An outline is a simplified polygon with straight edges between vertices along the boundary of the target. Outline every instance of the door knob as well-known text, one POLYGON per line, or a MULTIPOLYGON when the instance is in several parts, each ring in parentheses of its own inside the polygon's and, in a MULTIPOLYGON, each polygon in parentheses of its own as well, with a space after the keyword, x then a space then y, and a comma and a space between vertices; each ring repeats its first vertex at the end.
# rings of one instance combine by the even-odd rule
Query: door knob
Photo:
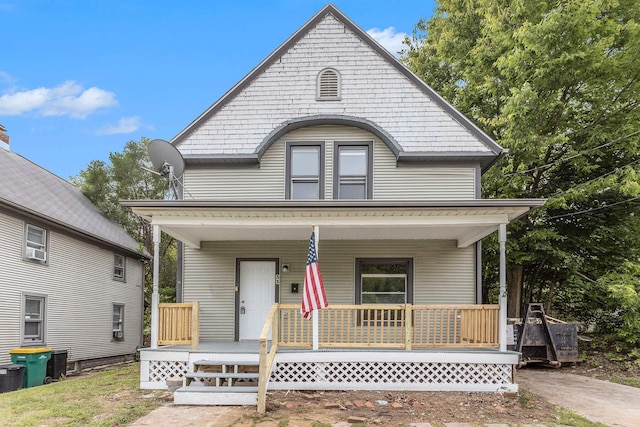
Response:
POLYGON ((242 306, 240 308, 240 314, 245 314, 245 308, 246 307, 242 306))

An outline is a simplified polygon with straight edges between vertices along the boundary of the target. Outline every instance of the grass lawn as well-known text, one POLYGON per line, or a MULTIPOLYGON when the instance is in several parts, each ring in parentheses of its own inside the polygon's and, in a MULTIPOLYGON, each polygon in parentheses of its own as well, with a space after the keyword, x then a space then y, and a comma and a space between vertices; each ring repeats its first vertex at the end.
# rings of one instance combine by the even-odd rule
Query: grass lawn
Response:
POLYGON ((69 378, 51 384, 0 394, 0 426, 124 426, 167 402, 166 393, 139 389, 139 363, 129 363, 97 372, 92 372, 69 378))

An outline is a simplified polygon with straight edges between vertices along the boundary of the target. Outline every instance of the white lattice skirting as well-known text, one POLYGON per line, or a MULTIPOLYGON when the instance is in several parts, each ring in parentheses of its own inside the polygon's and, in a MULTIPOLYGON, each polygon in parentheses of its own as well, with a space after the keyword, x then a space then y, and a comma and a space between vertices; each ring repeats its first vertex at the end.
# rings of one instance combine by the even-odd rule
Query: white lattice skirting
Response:
MULTIPOLYGON (((292 355, 286 354, 278 357, 270 378, 269 389, 336 390, 420 390, 443 391, 517 391, 517 385, 512 382, 514 365, 511 361, 497 353, 493 355, 456 353, 447 354, 444 358, 442 353, 424 353, 420 355, 383 352, 385 353, 351 353, 346 359, 338 353, 333 353, 335 360, 312 360, 318 359, 315 354, 297 355, 296 360, 287 360, 292 355)), ((332 353, 325 353, 325 357, 331 358, 332 353)))
MULTIPOLYGON (((277 353, 267 389, 316 390, 413 390, 436 391, 479 391, 488 392, 517 391, 518 387, 513 381, 513 370, 518 361, 518 353, 482 352, 346 352, 311 352, 277 353)), ((189 360, 194 357, 203 358, 210 355, 190 354, 186 352, 161 353, 145 352, 141 365, 141 389, 165 389, 167 377, 184 377, 189 370, 189 360)))

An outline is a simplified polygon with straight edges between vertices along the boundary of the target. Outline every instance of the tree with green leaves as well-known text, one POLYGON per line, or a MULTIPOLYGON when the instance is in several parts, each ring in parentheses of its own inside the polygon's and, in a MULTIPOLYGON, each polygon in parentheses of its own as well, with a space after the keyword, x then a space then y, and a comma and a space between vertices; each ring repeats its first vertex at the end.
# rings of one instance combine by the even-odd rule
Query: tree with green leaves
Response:
MULTIPOLYGON (((109 154, 109 164, 99 160, 92 161, 87 168, 70 180, 76 186, 108 217, 122 226, 148 253, 153 254, 153 230, 150 224, 132 212, 130 207, 122 207, 118 201, 128 199, 164 199, 170 196, 168 180, 147 170, 153 168, 147 153, 148 138, 143 138, 138 142, 129 140, 122 152, 109 154)), ((162 233, 160 248, 160 269, 159 286, 161 302, 175 302, 175 294, 177 250, 175 238, 162 233)), ((145 300, 150 301, 152 286, 152 264, 148 264, 145 269, 145 300)))
MULTIPOLYGON (((581 0, 440 0, 433 18, 418 22, 413 38, 409 40, 405 63, 426 82, 509 151, 483 178, 483 198, 548 198, 545 206, 509 227, 507 280, 510 317, 520 317, 522 303, 547 301, 547 312, 556 307, 565 314, 596 322, 602 328, 607 322, 597 321, 603 310, 612 316, 631 318, 630 312, 638 312, 640 243, 640 154, 640 3, 635 0, 599 0, 588 2, 581 0), (622 299, 631 303, 612 311, 610 303, 622 299), (614 277, 625 282, 624 292, 617 292, 614 277)), ((485 242, 485 286, 488 296, 495 291, 497 255, 495 235, 485 242)))

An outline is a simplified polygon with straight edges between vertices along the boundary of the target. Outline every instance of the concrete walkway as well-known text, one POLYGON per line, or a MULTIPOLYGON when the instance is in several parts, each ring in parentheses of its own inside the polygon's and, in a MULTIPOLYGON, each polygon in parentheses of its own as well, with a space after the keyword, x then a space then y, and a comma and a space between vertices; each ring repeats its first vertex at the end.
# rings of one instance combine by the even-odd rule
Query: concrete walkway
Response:
POLYGON ((129 426, 142 427, 217 427, 233 425, 242 415, 245 410, 243 407, 235 406, 181 406, 170 405, 157 408, 150 413, 134 422, 129 426))
POLYGON ((536 393, 551 403, 568 409, 594 422, 600 422, 612 427, 640 427, 640 389, 578 375, 565 373, 557 370, 545 368, 527 368, 518 370, 516 379, 521 388, 536 393))

